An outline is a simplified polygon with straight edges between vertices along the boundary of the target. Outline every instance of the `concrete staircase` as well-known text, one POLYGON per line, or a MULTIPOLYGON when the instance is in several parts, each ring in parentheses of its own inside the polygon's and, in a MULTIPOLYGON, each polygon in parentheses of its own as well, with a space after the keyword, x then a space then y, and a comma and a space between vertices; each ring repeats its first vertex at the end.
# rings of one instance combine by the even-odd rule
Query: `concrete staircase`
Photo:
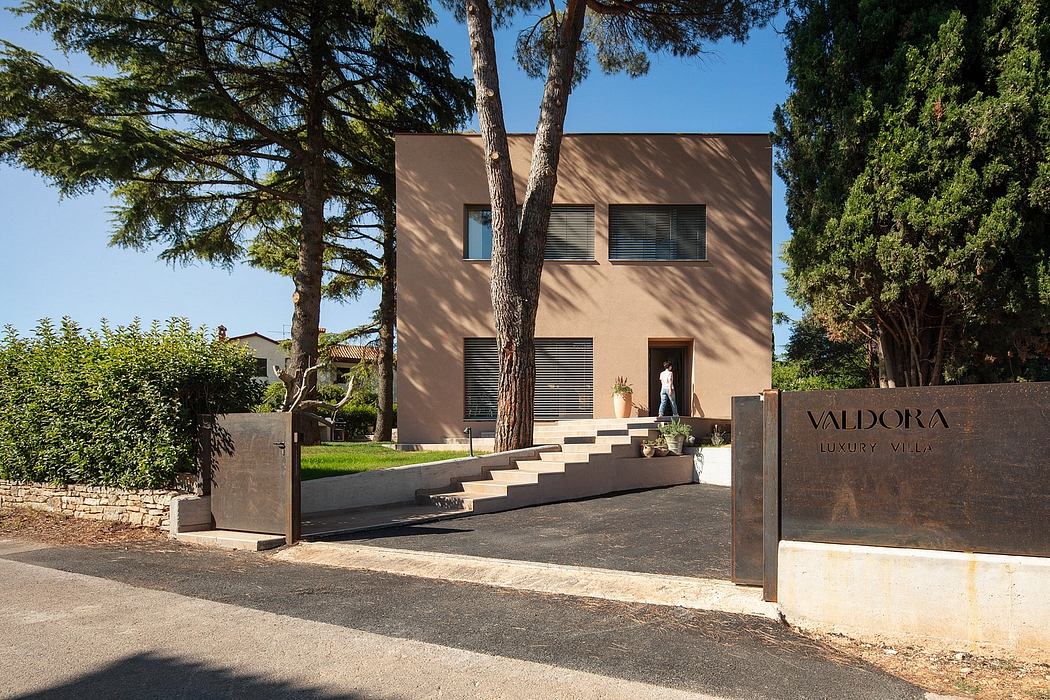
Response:
POLYGON ((528 506, 587 497, 623 490, 688 482, 691 476, 691 458, 685 457, 644 460, 639 457, 641 440, 659 436, 657 419, 643 418, 626 419, 568 420, 536 425, 533 441, 538 445, 557 445, 561 450, 540 453, 540 459, 516 460, 514 468, 491 470, 487 478, 453 483, 449 489, 440 493, 419 494, 418 501, 451 510, 463 510, 475 513, 488 513, 528 506))

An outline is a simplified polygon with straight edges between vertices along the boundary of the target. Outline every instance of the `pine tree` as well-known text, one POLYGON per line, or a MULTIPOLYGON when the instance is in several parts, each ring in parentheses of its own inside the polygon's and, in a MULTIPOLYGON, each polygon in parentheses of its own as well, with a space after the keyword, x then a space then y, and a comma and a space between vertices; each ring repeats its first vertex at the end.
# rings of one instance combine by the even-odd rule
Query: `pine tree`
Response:
POLYGON ((433 17, 427 2, 408 0, 393 2, 298 0, 275 3, 194 0, 187 2, 92 0, 31 0, 18 8, 34 30, 49 34, 61 51, 86 54, 102 71, 99 77, 80 79, 55 68, 40 56, 6 43, 0 56, 0 157, 49 177, 65 194, 110 187, 117 200, 113 244, 138 248, 162 246, 161 258, 172 261, 203 260, 228 266, 242 257, 261 221, 279 211, 294 212, 294 225, 285 229, 294 242, 292 340, 290 370, 296 382, 310 381, 305 370, 318 359, 318 330, 327 236, 377 202, 387 207, 393 193, 392 132, 454 128, 463 120, 470 98, 469 83, 451 75, 449 55, 424 32, 433 17))

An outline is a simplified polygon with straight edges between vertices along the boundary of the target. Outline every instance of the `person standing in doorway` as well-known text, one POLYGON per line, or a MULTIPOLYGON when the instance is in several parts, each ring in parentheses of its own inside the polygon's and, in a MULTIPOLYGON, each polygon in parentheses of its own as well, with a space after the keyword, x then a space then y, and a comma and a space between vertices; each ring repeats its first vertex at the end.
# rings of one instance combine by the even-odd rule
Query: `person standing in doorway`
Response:
POLYGON ((665 361, 663 364, 663 370, 659 376, 661 382, 660 403, 658 413, 658 417, 664 417, 666 410, 669 404, 673 417, 678 418, 679 414, 675 399, 674 384, 674 377, 671 362, 665 361))

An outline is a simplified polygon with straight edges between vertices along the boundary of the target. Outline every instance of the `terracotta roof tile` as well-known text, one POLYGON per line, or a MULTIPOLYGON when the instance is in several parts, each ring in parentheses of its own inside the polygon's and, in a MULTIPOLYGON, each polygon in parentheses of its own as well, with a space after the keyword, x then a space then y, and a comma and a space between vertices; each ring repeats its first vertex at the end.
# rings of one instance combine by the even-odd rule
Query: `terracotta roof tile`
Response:
POLYGON ((329 349, 330 357, 333 361, 374 361, 378 360, 378 350, 372 346, 362 345, 346 345, 337 345, 329 349))

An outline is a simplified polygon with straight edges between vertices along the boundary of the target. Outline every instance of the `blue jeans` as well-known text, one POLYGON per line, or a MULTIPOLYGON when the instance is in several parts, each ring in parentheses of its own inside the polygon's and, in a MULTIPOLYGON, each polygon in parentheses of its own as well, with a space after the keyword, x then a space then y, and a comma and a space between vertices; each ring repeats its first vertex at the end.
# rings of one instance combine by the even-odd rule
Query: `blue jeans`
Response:
POLYGON ((661 417, 665 415, 665 412, 669 404, 672 411, 672 415, 677 418, 679 414, 673 395, 663 388, 660 395, 660 406, 658 412, 658 416, 661 417))

